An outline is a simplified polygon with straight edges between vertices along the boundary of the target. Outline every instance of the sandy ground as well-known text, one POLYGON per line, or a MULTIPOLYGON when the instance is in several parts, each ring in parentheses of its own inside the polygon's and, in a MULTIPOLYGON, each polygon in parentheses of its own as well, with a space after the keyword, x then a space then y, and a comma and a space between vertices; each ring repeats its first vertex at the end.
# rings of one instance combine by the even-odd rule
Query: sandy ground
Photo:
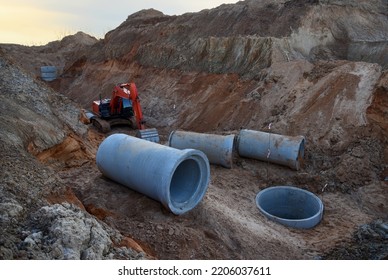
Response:
MULTIPOLYGON (((293 229, 270 221, 260 213, 255 204, 255 196, 261 190, 269 186, 284 185, 300 186, 307 176, 306 170, 294 171, 288 168, 254 160, 241 158, 235 155, 232 169, 211 165, 211 181, 207 192, 202 202, 193 210, 181 216, 172 215, 157 202, 110 180, 101 175, 93 159, 89 159, 80 167, 59 169, 59 176, 68 183, 75 195, 89 212, 135 241, 150 255, 160 259, 319 259, 335 247, 351 240, 353 234, 359 225, 372 222, 378 215, 384 215, 387 201, 386 184, 376 183, 363 187, 351 194, 323 191, 325 184, 323 179, 319 185, 309 188, 321 198, 325 207, 322 221, 315 228, 308 230, 293 229)), ((88 135, 96 145, 105 137, 91 127, 88 135)), ((133 134, 133 132, 122 127, 111 132, 133 134)))

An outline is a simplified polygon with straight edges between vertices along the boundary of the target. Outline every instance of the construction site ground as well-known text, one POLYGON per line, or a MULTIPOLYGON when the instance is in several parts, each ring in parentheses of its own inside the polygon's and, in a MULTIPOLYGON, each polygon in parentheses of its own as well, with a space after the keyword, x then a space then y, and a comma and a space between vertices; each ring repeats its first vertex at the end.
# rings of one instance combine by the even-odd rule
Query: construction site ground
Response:
POLYGON ((348 1, 259 1, 247 0, 209 10, 177 16, 168 16, 151 9, 130 15, 126 21, 99 40, 81 32, 43 46, 0 45, 0 230, 0 259, 384 259, 388 258, 388 74, 387 42, 388 18, 383 8, 387 1, 359 1, 355 4, 348 1), (106 135, 98 131, 84 118, 83 112, 91 110, 92 101, 110 96, 113 86, 122 82, 136 82, 147 127, 158 129, 162 145, 167 143, 169 134, 176 129, 221 135, 238 134, 241 129, 251 129, 276 134, 306 137, 305 152, 302 167, 298 171, 266 161, 244 158, 234 152, 232 169, 210 165, 210 183, 204 198, 193 210, 178 216, 171 213, 158 202, 104 177, 97 168, 95 157, 100 143, 111 133, 124 133, 134 136, 136 131, 125 126, 115 127, 106 135), (272 186, 293 186, 313 192, 322 200, 324 207, 323 218, 317 226, 308 230, 287 227, 269 220, 256 208, 255 197, 259 191, 272 186), (39 69, 43 65, 56 65, 58 78, 49 82, 41 80, 39 69))

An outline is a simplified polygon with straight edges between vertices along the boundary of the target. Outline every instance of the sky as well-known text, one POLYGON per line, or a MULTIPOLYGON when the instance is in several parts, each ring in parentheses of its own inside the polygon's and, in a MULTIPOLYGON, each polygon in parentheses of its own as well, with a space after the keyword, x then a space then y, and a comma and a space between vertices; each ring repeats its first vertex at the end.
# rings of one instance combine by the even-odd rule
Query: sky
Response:
POLYGON ((106 32, 114 29, 127 19, 128 16, 143 9, 153 8, 162 12, 167 15, 179 15, 189 12, 197 12, 204 9, 210 9, 223 4, 235 3, 239 1, 227 0, 137 0, 34 0, 0 0, 0 43, 13 43, 27 45, 43 45, 49 42, 62 39, 65 36, 74 34, 79 31, 82 31, 98 38, 103 38, 106 32))

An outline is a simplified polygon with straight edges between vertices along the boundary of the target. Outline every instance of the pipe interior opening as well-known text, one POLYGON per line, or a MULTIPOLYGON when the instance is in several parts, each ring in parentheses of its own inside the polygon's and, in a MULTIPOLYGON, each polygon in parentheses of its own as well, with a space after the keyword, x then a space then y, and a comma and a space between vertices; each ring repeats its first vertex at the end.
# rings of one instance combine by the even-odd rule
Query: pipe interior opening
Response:
POLYGON ((297 220, 310 218, 317 214, 320 210, 320 206, 319 201, 312 196, 305 192, 292 189, 276 189, 271 192, 267 192, 260 198, 259 202, 262 209, 268 213, 274 216, 284 219, 297 220))
POLYGON ((197 191, 199 187, 200 182, 201 178, 201 171, 198 162, 192 159, 186 159, 180 163, 173 174, 170 186, 170 195, 171 201, 175 204, 181 204, 186 202, 190 200, 197 191))

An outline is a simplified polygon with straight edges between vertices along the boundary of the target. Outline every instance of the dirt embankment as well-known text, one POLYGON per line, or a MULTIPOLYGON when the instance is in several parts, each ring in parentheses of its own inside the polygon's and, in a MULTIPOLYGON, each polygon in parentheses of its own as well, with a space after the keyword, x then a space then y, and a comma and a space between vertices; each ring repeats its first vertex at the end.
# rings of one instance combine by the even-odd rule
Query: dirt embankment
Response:
POLYGON ((0 175, 0 259, 100 259, 123 258, 128 259, 145 258, 144 252, 139 253, 128 243, 122 244, 127 238, 86 212, 81 201, 75 196, 71 183, 60 178, 56 169, 79 168, 93 160, 95 152, 95 145, 90 143, 86 126, 79 122, 80 109, 66 97, 53 91, 43 83, 36 80, 6 58, 5 54, 0 51, 0 102, 1 106, 0 125, 0 161, 2 168, 0 175))
MULTIPOLYGON (((330 1, 244 1, 197 13, 171 17, 154 10, 145 10, 131 16, 99 42, 82 33, 36 49, 13 45, 2 46, 1 79, 2 117, 1 128, 2 160, 5 166, 1 188, 4 197, 1 203, 3 230, 10 239, 0 241, 3 258, 124 258, 154 257, 164 259, 278 259, 353 258, 382 259, 388 256, 387 232, 388 118, 387 30, 388 24, 382 1, 330 1), (219 134, 238 133, 241 127, 287 135, 302 135, 306 137, 306 150, 303 168, 298 172, 279 166, 235 156, 232 170, 212 165, 210 189, 199 206, 185 215, 175 216, 163 209, 159 203, 103 177, 95 166, 94 157, 98 145, 106 136, 79 122, 80 108, 90 109, 91 100, 109 96, 115 83, 134 81, 137 85, 148 126, 158 128, 163 144, 172 130, 179 129, 219 134), (269 221, 258 213, 254 200, 257 191, 273 185, 293 185, 312 191, 323 200, 325 207, 323 220, 316 228, 306 231, 287 228, 269 221), (33 79, 13 64, 20 64, 32 77, 36 77, 35 67, 44 63, 60 65, 59 77, 55 82, 44 84, 33 79), (80 237, 72 243, 61 241, 68 234, 80 237), (61 217, 72 220, 73 229, 67 228, 61 217), (60 234, 53 232, 54 227, 62 228, 60 234), (49 90, 47 84, 61 93, 49 90), (22 62, 19 54, 27 54, 22 62)), ((116 127, 111 133, 122 132, 134 135, 134 131, 116 127)))

